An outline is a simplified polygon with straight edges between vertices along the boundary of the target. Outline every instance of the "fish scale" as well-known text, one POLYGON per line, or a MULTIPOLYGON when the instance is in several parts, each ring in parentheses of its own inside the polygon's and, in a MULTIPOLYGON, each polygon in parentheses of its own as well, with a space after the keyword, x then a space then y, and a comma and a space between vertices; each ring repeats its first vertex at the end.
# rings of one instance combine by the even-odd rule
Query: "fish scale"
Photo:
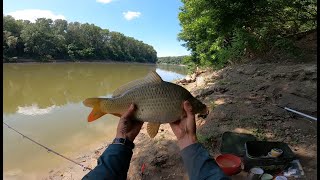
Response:
MULTIPOLYGON (((172 115, 180 113, 175 113, 168 111, 169 107, 176 106, 176 101, 169 101, 169 99, 174 97, 174 93, 172 94, 169 93, 165 94, 162 92, 168 90, 168 88, 165 88, 163 84, 156 84, 152 85, 148 85, 140 87, 129 92, 118 98, 125 100, 128 107, 133 101, 137 105, 136 118, 143 121, 148 122, 156 122, 163 123, 172 122, 178 119, 180 116, 172 116, 171 119, 166 119, 168 117, 166 112, 173 113, 172 115), (140 98, 141 93, 146 95, 140 98), (132 99, 128 97, 134 97, 132 99)), ((121 113, 128 109, 127 108, 119 110, 117 113, 121 113)))

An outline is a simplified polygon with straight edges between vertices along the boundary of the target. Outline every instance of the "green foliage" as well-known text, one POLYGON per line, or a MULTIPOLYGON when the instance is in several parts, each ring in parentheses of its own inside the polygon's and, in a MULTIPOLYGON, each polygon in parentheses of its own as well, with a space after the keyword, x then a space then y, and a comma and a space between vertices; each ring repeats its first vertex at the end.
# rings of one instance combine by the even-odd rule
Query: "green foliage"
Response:
POLYGON ((281 50, 287 54, 294 57, 298 57, 302 55, 303 55, 302 51, 294 45, 294 43, 291 39, 283 38, 279 37, 281 38, 276 39, 274 42, 274 46, 279 49, 281 50))
POLYGON ((201 133, 197 133, 197 138, 199 142, 199 143, 204 144, 208 143, 208 142, 210 139, 210 137, 205 135, 199 134, 201 133))
POLYGON ((189 73, 193 72, 196 68, 196 64, 193 60, 193 56, 187 56, 182 60, 182 64, 187 65, 188 70, 188 74, 189 73))
POLYGON ((3 34, 3 56, 7 61, 11 57, 30 58, 37 59, 40 61, 50 61, 54 59, 63 59, 72 61, 97 59, 100 60, 127 61, 156 63, 157 59, 157 53, 152 46, 117 32, 111 32, 107 29, 103 29, 93 24, 74 22, 68 23, 67 21, 59 19, 54 21, 50 19, 40 18, 34 23, 27 21, 16 20, 10 16, 3 16, 4 25, 3 34))
POLYGON ((211 101, 210 103, 210 107, 212 111, 217 107, 217 105, 215 101, 211 101))
POLYGON ((256 128, 252 130, 253 134, 257 139, 257 140, 262 141, 266 141, 267 139, 266 135, 265 137, 265 132, 259 128, 256 128))
POLYGON ((188 59, 197 65, 208 66, 222 66, 231 61, 236 61, 246 57, 253 57, 256 55, 262 55, 271 49, 275 48, 286 51, 294 51, 293 44, 290 39, 292 35, 317 28, 316 19, 317 2, 314 0, 295 0, 291 1, 285 0, 280 0, 276 1, 270 0, 245 1, 245 0, 238 1, 234 0, 217 0, 213 1, 199 0, 182 0, 184 5, 180 8, 179 18, 182 29, 178 36, 180 40, 185 41, 184 46, 191 51, 192 58, 188 59))

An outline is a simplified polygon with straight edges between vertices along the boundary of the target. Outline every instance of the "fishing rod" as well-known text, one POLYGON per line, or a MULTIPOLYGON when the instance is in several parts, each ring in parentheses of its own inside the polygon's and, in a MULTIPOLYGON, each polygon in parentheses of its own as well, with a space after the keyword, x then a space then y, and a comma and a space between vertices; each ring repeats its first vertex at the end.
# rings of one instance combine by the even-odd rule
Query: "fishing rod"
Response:
POLYGON ((84 170, 84 171, 89 170, 91 171, 92 169, 77 162, 57 152, 43 145, 27 136, 21 133, 17 130, 13 128, 4 122, 2 123, 5 125, 10 129, 11 129, 22 136, 24 138, 26 138, 32 142, 47 150, 49 152, 51 152, 59 156, 80 166, 85 169, 84 170))
POLYGON ((311 116, 298 111, 292 109, 287 107, 283 107, 278 105, 275 105, 286 110, 292 112, 296 114, 298 114, 307 118, 317 121, 317 118, 311 116))

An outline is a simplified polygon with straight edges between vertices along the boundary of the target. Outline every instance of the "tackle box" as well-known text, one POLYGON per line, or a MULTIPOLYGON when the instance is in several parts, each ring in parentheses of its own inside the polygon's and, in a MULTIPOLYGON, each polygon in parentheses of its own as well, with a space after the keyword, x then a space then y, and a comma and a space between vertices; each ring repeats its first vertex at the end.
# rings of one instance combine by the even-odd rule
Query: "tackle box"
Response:
POLYGON ((244 157, 244 170, 247 171, 254 167, 258 167, 262 168, 265 172, 269 172, 270 173, 283 170, 292 160, 296 159, 295 155, 287 144, 282 142, 257 141, 248 141, 245 143, 245 147, 246 153, 244 157), (273 148, 277 148, 282 150, 284 152, 280 156, 276 158, 267 156, 268 154, 273 148))

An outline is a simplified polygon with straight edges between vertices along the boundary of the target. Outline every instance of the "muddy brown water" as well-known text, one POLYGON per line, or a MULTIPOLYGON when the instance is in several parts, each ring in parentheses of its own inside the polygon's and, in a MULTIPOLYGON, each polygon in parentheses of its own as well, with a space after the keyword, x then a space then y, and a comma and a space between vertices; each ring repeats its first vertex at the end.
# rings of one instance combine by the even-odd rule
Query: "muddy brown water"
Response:
MULTIPOLYGON (((86 107, 81 103, 85 98, 92 97, 107 97, 111 95, 114 90, 125 83, 138 78, 144 77, 150 70, 156 70, 161 77, 166 81, 171 81, 182 78, 186 75, 187 71, 186 67, 167 65, 134 64, 108 63, 74 63, 40 64, 4 64, 3 70, 4 80, 3 84, 4 88, 3 95, 3 121, 10 125, 22 133, 48 147, 73 159, 82 152, 88 151, 92 147, 107 141, 111 141, 114 136, 118 118, 111 115, 105 115, 98 121, 89 124, 86 119, 91 109, 86 107)), ((38 179, 40 174, 47 173, 53 168, 69 162, 62 158, 46 151, 5 126, 3 126, 3 155, 4 159, 3 164, 3 170, 5 179, 38 179)))

